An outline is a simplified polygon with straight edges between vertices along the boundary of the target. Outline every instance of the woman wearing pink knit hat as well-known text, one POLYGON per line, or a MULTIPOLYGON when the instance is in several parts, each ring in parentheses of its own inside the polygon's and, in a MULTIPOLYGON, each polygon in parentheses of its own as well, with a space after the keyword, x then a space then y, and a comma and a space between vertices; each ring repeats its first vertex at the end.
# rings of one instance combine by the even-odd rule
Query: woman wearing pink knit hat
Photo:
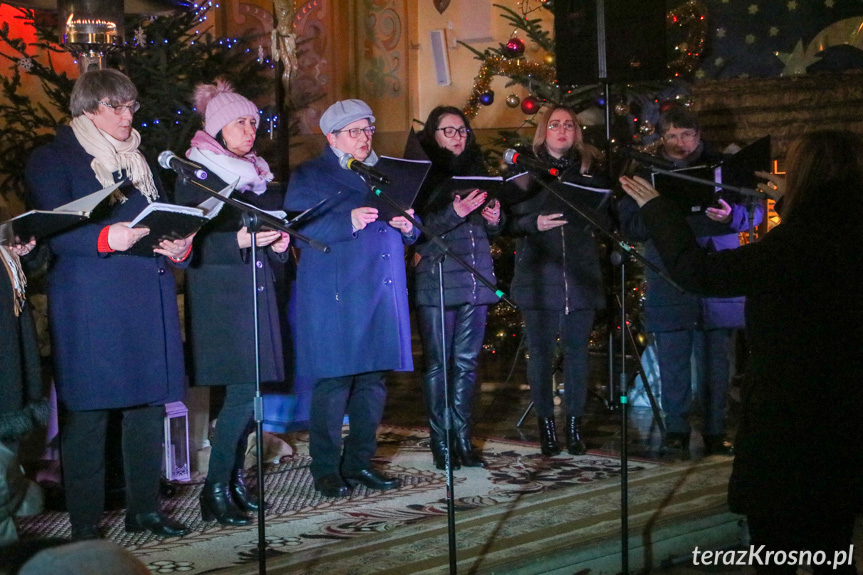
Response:
MULTIPOLYGON (((186 274, 187 341, 190 345, 192 369, 190 375, 193 385, 225 386, 225 401, 219 413, 211 446, 208 474, 200 498, 202 518, 206 521, 215 520, 224 525, 247 525, 252 519, 245 513, 258 510, 256 499, 249 494, 244 482, 244 461, 255 396, 255 352, 253 310, 254 304, 250 283, 252 264, 258 268, 256 294, 258 304, 261 381, 285 380, 279 308, 277 304, 272 263, 288 261, 289 235, 278 231, 261 231, 256 234, 257 261, 252 261, 251 235, 241 220, 241 214, 230 206, 226 206, 197 236, 195 256, 186 274)), ((237 181, 233 197, 264 210, 278 210, 283 197, 276 186, 267 189, 273 177, 266 162, 252 151, 259 122, 258 108, 249 100, 235 92, 229 83, 219 80, 213 85, 198 85, 195 92, 195 106, 204 119, 204 129, 195 133, 186 157, 208 168, 206 185, 215 190, 237 181)), ((175 189, 177 203, 194 206, 209 197, 194 184, 180 178, 175 189)))

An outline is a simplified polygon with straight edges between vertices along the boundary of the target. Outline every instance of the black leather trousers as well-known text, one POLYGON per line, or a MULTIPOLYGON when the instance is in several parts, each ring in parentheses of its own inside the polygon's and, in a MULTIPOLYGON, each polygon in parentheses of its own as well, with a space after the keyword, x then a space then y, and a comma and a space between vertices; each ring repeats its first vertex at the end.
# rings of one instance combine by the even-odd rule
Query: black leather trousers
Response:
POLYGON ((423 390, 431 433, 432 450, 445 448, 445 423, 446 407, 444 393, 444 370, 446 365, 449 387, 449 396, 453 419, 452 423, 455 439, 461 444, 470 446, 471 428, 471 417, 478 360, 484 337, 488 306, 466 304, 445 307, 445 318, 446 362, 442 352, 440 308, 432 306, 419 306, 418 317, 425 361, 425 370, 423 380, 423 390))

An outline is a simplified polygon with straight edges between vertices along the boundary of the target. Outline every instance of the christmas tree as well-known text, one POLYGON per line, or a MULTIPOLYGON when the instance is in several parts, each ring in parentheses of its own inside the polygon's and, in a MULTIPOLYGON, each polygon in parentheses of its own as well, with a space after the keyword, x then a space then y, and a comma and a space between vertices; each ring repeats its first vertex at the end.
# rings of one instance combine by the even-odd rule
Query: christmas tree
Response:
MULTIPOLYGON (((492 105, 495 98, 489 87, 494 76, 508 77, 507 87, 521 84, 530 94, 523 99, 511 93, 504 101, 511 108, 520 107, 527 117, 524 126, 533 126, 532 118, 544 104, 563 104, 571 106, 581 114, 599 120, 604 115, 598 110, 606 105, 604 86, 598 83, 576 86, 563 86, 557 83, 556 76, 554 39, 544 26, 545 18, 553 11, 553 0, 518 0, 517 10, 495 3, 504 19, 512 25, 512 33, 507 42, 480 51, 466 44, 461 44, 474 53, 480 65, 471 94, 463 109, 468 118, 476 117, 483 106, 492 105), (525 48, 529 42, 532 47, 530 58, 525 48)), ((688 0, 667 13, 668 80, 610 85, 612 115, 611 146, 636 144, 644 147, 656 141, 654 126, 663 108, 673 103, 689 104, 689 82, 703 54, 707 30, 707 9, 700 0, 688 0)), ((503 148, 529 144, 517 131, 503 131, 497 143, 503 148)), ((584 137, 602 149, 606 149, 604 125, 598 130, 586 125, 584 137)))
MULTIPOLYGON (((466 44, 460 43, 475 54, 480 63, 471 94, 462 110, 471 119, 485 106, 493 105, 495 98, 490 86, 495 75, 508 78, 507 87, 522 85, 529 93, 523 99, 512 93, 504 101, 511 108, 520 107, 527 118, 519 129, 500 131, 491 144, 496 149, 530 147, 533 130, 520 129, 535 126, 533 118, 545 104, 563 104, 573 107, 583 118, 589 117, 601 121, 583 126, 584 138, 600 149, 613 152, 621 145, 634 145, 649 152, 659 142, 653 126, 666 106, 677 104, 689 105, 689 85, 704 49, 707 30, 706 7, 702 1, 689 0, 668 12, 666 20, 668 80, 609 85, 610 102, 606 102, 605 86, 599 83, 577 86, 562 86, 557 81, 554 38, 543 26, 553 9, 553 0, 519 0, 515 9, 495 3, 503 18, 513 27, 508 41, 480 51, 466 44), (611 106, 611 142, 607 141, 602 107, 611 106)), ((490 310, 485 344, 495 348, 508 347, 519 338, 521 318, 505 305, 496 305, 490 310)), ((645 343, 638 330, 643 292, 643 273, 639 265, 629 266, 625 290, 628 321, 639 344, 645 343)), ((507 286, 513 276, 515 243, 512 238, 502 237, 495 240, 493 247, 496 274, 503 286, 507 286)), ((595 349, 604 348, 607 341, 607 329, 615 330, 615 340, 619 338, 620 323, 618 317, 609 317, 609 322, 598 321, 592 344, 595 349)), ((609 263, 604 273, 610 302, 618 298, 621 293, 619 276, 609 263)), ((499 167, 499 157, 492 151, 489 163, 493 170, 499 167)), ((605 244, 603 250, 609 253, 614 246, 605 244)), ((610 303, 609 310, 617 309, 617 304, 610 303)))
MULTIPOLYGON (((200 121, 192 107, 191 98, 195 84, 212 82, 219 76, 225 76, 248 97, 253 99, 272 91, 274 66, 268 58, 262 58, 243 46, 241 39, 221 39, 213 37, 206 23, 208 5, 155 17, 128 16, 125 25, 127 35, 125 48, 107 53, 109 67, 120 69, 129 76, 138 89, 141 108, 135 117, 135 124, 142 136, 142 151, 152 159, 162 150, 185 150, 200 121)), ((69 121, 69 100, 74 80, 63 70, 58 61, 70 58, 67 51, 56 42, 56 14, 19 8, 16 18, 34 30, 36 40, 29 42, 12 35, 8 21, 0 24, 0 55, 11 63, 0 77, 3 98, 0 102, 0 122, 4 135, 0 145, 0 189, 4 195, 24 196, 23 170, 32 149, 52 139, 55 126, 69 121), (45 96, 43 102, 24 92, 23 74, 37 77, 45 96)), ((265 110, 262 120, 263 127, 271 129, 272 110, 265 110)))

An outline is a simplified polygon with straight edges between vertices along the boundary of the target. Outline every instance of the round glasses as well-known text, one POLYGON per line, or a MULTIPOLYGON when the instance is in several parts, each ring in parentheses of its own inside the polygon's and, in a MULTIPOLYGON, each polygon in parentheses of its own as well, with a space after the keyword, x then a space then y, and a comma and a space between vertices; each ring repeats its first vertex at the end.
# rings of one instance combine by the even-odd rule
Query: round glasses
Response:
POLYGON ((137 112, 140 108, 140 103, 136 101, 131 104, 127 105, 117 105, 111 104, 107 102, 102 101, 98 101, 98 104, 102 105, 112 110, 113 110, 114 114, 119 115, 123 114, 127 109, 133 114, 137 112))
POLYGON ((335 130, 331 133, 337 134, 342 133, 348 134, 350 138, 355 139, 359 138, 360 134, 363 133, 370 139, 376 130, 376 126, 369 126, 362 128, 354 128, 347 130, 335 130))
POLYGON ((465 127, 456 128, 451 126, 445 127, 436 129, 436 131, 443 131, 444 135, 449 138, 453 138, 458 134, 461 138, 466 138, 471 131, 465 127))
POLYGON ((557 131, 561 129, 567 132, 574 131, 576 127, 574 123, 568 122, 563 123, 558 121, 554 121, 547 125, 548 130, 553 131, 557 131))

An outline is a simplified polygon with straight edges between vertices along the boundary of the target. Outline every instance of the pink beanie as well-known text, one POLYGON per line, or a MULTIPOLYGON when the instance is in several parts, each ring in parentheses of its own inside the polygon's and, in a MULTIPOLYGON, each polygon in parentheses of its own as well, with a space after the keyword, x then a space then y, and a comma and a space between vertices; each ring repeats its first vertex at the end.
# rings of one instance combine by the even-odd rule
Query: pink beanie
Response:
POLYGON ((242 116, 255 116, 259 118, 259 112, 256 106, 248 99, 236 93, 230 83, 219 78, 214 85, 208 84, 200 84, 195 88, 194 102, 198 112, 204 117, 204 130, 211 136, 215 137, 225 125, 242 116))

